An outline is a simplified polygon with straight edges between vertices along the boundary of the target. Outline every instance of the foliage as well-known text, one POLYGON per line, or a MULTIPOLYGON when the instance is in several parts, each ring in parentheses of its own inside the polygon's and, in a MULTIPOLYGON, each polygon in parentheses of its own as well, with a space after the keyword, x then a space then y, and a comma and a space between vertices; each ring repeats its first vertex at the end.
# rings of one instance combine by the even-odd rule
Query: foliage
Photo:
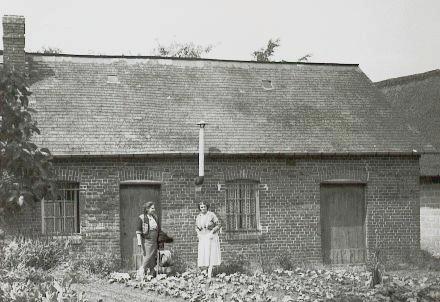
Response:
POLYGON ((267 62, 271 61, 271 59, 274 53, 276 48, 280 46, 280 39, 276 38, 278 39, 269 39, 268 43, 267 43, 266 47, 261 48, 258 50, 253 52, 253 56, 257 62, 267 62))
POLYGON ((51 186, 52 172, 51 154, 48 149, 39 147, 31 141, 32 136, 40 133, 36 121, 31 117, 36 111, 29 106, 29 97, 31 94, 22 75, 5 70, 0 73, 0 208, 13 209, 16 204, 22 205, 23 203, 36 198, 41 198, 48 193, 51 186))
POLYGON ((250 264, 248 260, 244 255, 243 253, 238 253, 235 258, 232 259, 227 261, 222 262, 221 265, 214 267, 213 272, 214 275, 224 274, 228 275, 236 273, 245 274, 249 273, 249 270, 250 264))
POLYGON ((153 50, 154 55, 166 57, 189 58, 201 58, 212 50, 213 46, 211 45, 205 46, 197 45, 191 42, 183 43, 176 42, 172 42, 170 45, 166 45, 158 44, 157 48, 153 50))
MULTIPOLYGON (((277 48, 281 45, 280 43, 280 39, 278 38, 276 39, 269 39, 269 40, 266 46, 261 48, 258 50, 253 52, 252 54, 254 58, 257 62, 271 62, 276 49, 277 48)), ((297 59, 297 62, 308 62, 309 60, 312 56, 311 54, 307 54, 297 59)), ((283 59, 282 62, 286 62, 283 59)))
MULTIPOLYGON (((21 261, 15 266, 11 266, 12 263, 8 261, 8 266, 3 261, 0 270, 0 301, 31 301, 54 302, 63 301, 80 302, 85 301, 83 293, 77 293, 72 290, 70 286, 72 281, 67 278, 55 279, 52 271, 42 269, 26 265, 25 261, 21 261)), ((10 250, 6 256, 13 256, 10 250)), ((36 261, 40 263, 44 261, 36 261)))
POLYGON ((407 249, 409 250, 405 250, 405 256, 404 254, 405 262, 411 266, 412 266, 416 267, 420 269, 424 269, 434 271, 440 271, 440 257, 432 255, 430 252, 423 250, 419 249, 421 250, 407 249))
POLYGON ((55 267, 57 265, 62 261, 67 253, 67 245, 60 241, 47 241, 19 238, 15 238, 9 242, 6 246, 2 248, 2 257, 0 260, 0 268, 7 269, 11 269, 19 267, 29 267, 39 269, 48 270, 55 267))
POLYGON ((55 47, 43 47, 41 51, 38 51, 44 54, 61 54, 62 52, 63 51, 59 48, 55 47))
POLYGON ((286 270, 292 270, 296 267, 292 260, 292 258, 290 254, 286 252, 284 253, 280 253, 276 258, 276 263, 281 269, 286 270))
POLYGON ((309 60, 312 56, 311 54, 307 54, 303 56, 298 59, 297 58, 297 62, 308 62, 309 60))
POLYGON ((174 253, 172 257, 172 270, 174 274, 181 274, 188 270, 189 266, 188 265, 183 259, 179 257, 177 253, 174 253))
POLYGON ((370 268, 371 274, 371 278, 370 287, 373 288, 380 284, 382 284, 383 280, 383 276, 385 269, 384 261, 385 262, 386 261, 379 248, 375 248, 372 255, 371 260, 370 268))
POLYGON ((70 281, 76 284, 81 284, 88 283, 99 278, 98 276, 91 274, 89 270, 83 266, 79 265, 77 259, 70 259, 63 262, 59 265, 50 271, 51 275, 59 279, 65 279, 70 281))
POLYGON ((114 253, 108 252, 98 252, 91 254, 83 255, 83 257, 79 259, 70 261, 70 264, 73 270, 79 270, 83 269, 91 274, 102 276, 106 276, 113 272, 117 271, 120 266, 120 260, 114 253))
POLYGON ((35 302, 39 301, 44 302, 57 302, 61 301, 78 302, 85 302, 84 293, 78 293, 72 290, 69 282, 65 280, 54 280, 42 282, 33 282, 30 280, 25 281, 21 280, 3 280, 0 275, 0 301, 6 301, 35 302))
POLYGON ((133 281, 120 278, 119 282, 124 283, 129 287, 139 288, 151 292, 173 298, 180 298, 191 301, 322 301, 437 301, 440 296, 440 279, 439 275, 425 276, 419 279, 402 276, 387 276, 383 285, 379 285, 374 288, 370 288, 370 273, 360 268, 318 269, 295 268, 294 270, 276 270, 269 274, 258 273, 251 275, 236 273, 227 275, 223 273, 213 277, 212 282, 209 286, 205 275, 196 270, 192 270, 170 277, 161 274, 156 278, 151 278, 147 281, 133 281))
POLYGON ((16 282, 26 282, 30 281, 34 283, 41 283, 51 281, 52 279, 48 271, 43 270, 39 268, 29 267, 22 264, 17 265, 19 266, 7 268, 5 267, 0 268, 0 274, 2 277, 0 278, 3 282, 7 282, 11 283, 16 282))

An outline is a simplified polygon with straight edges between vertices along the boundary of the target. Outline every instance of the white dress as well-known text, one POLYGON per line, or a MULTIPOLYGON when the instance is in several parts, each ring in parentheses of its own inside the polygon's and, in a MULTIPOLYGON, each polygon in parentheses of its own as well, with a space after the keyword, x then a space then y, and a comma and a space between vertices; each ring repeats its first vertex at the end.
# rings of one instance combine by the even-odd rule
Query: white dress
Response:
POLYGON ((204 267, 220 265, 221 261, 220 243, 219 240, 218 231, 211 236, 210 237, 211 230, 207 228, 210 227, 212 230, 212 225, 216 226, 219 225, 219 221, 216 215, 212 212, 209 211, 205 214, 200 213, 196 219, 196 226, 199 231, 198 256, 198 261, 197 263, 199 267, 204 267))

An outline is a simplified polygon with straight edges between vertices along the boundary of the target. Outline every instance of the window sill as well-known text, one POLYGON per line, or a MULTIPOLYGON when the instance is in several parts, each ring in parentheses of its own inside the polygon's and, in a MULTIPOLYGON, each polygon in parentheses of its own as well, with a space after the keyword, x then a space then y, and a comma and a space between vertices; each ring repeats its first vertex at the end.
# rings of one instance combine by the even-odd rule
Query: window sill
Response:
POLYGON ((56 240, 59 239, 63 239, 68 240, 71 245, 78 245, 82 244, 82 238, 81 234, 73 234, 75 235, 70 234, 62 235, 58 234, 54 235, 48 234, 44 234, 43 236, 51 237, 51 238, 56 240))
POLYGON ((230 242, 237 241, 257 241, 263 238, 263 234, 260 231, 257 230, 253 231, 233 231, 235 232, 227 231, 225 233, 225 237, 227 241, 232 241, 230 242))

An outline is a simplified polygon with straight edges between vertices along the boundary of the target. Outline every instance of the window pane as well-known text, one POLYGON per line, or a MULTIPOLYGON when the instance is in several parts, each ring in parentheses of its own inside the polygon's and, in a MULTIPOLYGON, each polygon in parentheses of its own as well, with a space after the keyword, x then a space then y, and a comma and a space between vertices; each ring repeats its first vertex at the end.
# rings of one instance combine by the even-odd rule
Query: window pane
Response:
POLYGON ((74 219, 72 218, 66 218, 65 221, 65 233, 69 233, 70 234, 75 232, 74 221, 74 219))
POLYGON ((58 202, 54 203, 54 216, 57 217, 62 217, 63 215, 63 206, 62 202, 58 202))
POLYGON ((62 218, 55 218, 55 233, 62 233, 64 230, 63 223, 64 219, 62 218))
POLYGON ((47 218, 43 221, 45 221, 45 227, 46 233, 52 233, 54 230, 54 219, 48 218, 47 218))
POLYGON ((66 214, 65 216, 70 217, 68 216, 73 217, 74 215, 74 203, 72 202, 66 202, 65 206, 66 214))
POLYGON ((44 205, 45 218, 46 217, 52 217, 54 216, 53 212, 54 214, 54 204, 49 202, 46 202, 44 205))

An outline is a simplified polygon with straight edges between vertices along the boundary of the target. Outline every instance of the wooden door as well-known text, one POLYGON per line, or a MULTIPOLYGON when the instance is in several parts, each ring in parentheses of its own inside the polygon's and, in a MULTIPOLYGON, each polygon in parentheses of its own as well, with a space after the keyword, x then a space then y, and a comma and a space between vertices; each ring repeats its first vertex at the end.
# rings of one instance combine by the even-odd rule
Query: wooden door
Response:
POLYGON ((364 263, 366 254, 365 225, 365 212, 364 185, 340 184, 321 185, 321 232, 323 255, 323 263, 334 264, 364 263))
POLYGON ((137 248, 136 233, 136 229, 139 215, 142 214, 144 204, 149 201, 154 201, 156 212, 160 222, 161 218, 160 195, 160 186, 156 185, 121 185, 120 190, 120 242, 122 263, 122 267, 127 270, 136 270, 140 265, 142 260, 142 256, 137 248))

